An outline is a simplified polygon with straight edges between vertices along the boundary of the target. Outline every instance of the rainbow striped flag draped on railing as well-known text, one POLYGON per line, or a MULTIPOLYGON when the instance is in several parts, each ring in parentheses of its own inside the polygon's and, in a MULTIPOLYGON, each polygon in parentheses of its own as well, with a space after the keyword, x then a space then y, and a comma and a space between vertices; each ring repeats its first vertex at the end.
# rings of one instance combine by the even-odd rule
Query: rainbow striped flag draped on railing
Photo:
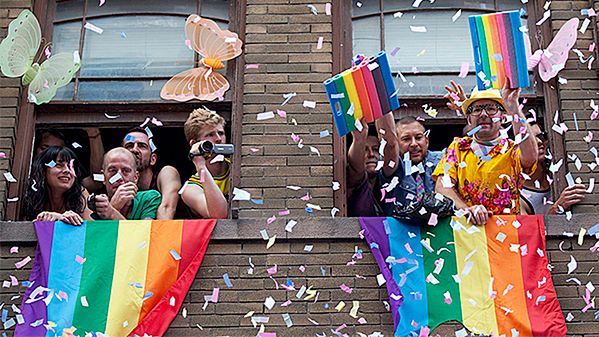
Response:
POLYGON ((545 250, 543 216, 495 216, 484 226, 472 226, 463 218, 447 218, 440 220, 436 226, 417 226, 400 222, 393 218, 360 218, 366 239, 386 281, 395 328, 395 336, 428 336, 428 332, 447 321, 458 321, 472 332, 498 336, 565 336, 566 328, 548 267, 548 261, 545 250))
POLYGON ((83 336, 87 332, 100 332, 112 337, 153 335, 161 337, 175 317, 203 259, 216 220, 175 220, 163 221, 141 220, 137 221, 86 221, 82 226, 74 226, 58 222, 36 222, 35 227, 38 239, 35 259, 30 278, 30 285, 25 293, 21 309, 26 322, 17 326, 14 336, 61 336, 70 332, 83 336))

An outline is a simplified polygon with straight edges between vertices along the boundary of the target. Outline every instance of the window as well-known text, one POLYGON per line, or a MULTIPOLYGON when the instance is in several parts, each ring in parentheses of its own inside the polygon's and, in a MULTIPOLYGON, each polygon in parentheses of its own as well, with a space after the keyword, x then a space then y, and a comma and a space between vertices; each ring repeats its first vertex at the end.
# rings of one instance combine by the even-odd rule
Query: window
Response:
MULTIPOLYGON (((520 1, 485 0, 481 1, 462 0, 434 1, 423 1, 415 8, 412 1, 401 0, 381 0, 379 1, 354 1, 351 9, 352 23, 352 39, 353 55, 360 53, 370 56, 381 50, 387 51, 392 71, 396 74, 395 81, 401 97, 414 96, 412 97, 441 96, 445 93, 444 86, 452 79, 456 79, 462 63, 467 61, 470 65, 469 76, 459 82, 466 88, 473 88, 476 84, 472 49, 467 16, 507 10, 520 10, 522 5, 520 1)), ((524 92, 531 95, 534 92, 530 89, 524 92)))
MULTIPOLYGON (((142 1, 110 0, 99 6, 98 0, 43 0, 36 4, 35 13, 39 20, 45 42, 51 42, 50 50, 53 54, 78 50, 82 61, 81 68, 73 82, 60 90, 52 102, 38 106, 24 104, 19 120, 18 138, 27 140, 17 144, 16 153, 24 153, 15 166, 19 186, 10 191, 12 195, 23 195, 26 185, 35 135, 41 130, 50 128, 63 131, 69 145, 75 142, 83 146, 75 151, 89 171, 89 145, 84 128, 95 127, 99 128, 106 151, 119 144, 127 129, 141 124, 149 117, 155 117, 165 125, 159 128, 151 124, 159 157, 159 167, 169 164, 178 168, 183 181, 192 174, 193 166, 187 159, 188 145, 183 133, 183 124, 192 110, 203 106, 216 111, 225 119, 227 138, 231 143, 236 127, 231 126, 233 110, 241 110, 240 95, 235 94, 235 87, 241 88, 239 58, 227 62, 224 69, 219 70, 228 80, 231 88, 226 93, 223 101, 207 102, 192 101, 185 103, 161 100, 159 94, 165 82, 179 72, 198 66, 200 56, 187 46, 184 28, 187 17, 194 13, 214 21, 222 28, 235 30, 243 41, 243 28, 239 28, 244 9, 237 10, 238 2, 226 0, 146 0, 142 1)), ((14 219, 19 217, 20 204, 10 203, 7 210, 8 217, 14 219)), ((232 169, 232 177, 236 176, 236 169, 232 169)))

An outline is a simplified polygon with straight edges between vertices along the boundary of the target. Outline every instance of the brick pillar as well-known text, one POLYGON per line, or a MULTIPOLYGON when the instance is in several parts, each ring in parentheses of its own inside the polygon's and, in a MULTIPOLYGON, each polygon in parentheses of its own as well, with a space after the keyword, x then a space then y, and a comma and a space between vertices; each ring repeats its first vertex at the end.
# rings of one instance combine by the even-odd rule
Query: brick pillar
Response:
MULTIPOLYGON (((599 167, 592 172, 587 164, 594 162, 596 157, 588 151, 592 147, 599 148, 599 120, 590 121, 590 116, 593 111, 590 106, 592 100, 599 105, 599 80, 596 59, 589 70, 588 63, 581 63, 575 53, 570 52, 565 68, 557 75, 568 80, 566 84, 558 84, 560 103, 560 119, 566 123, 568 130, 564 135, 565 153, 571 156, 575 154, 580 160, 583 166, 579 171, 572 158, 564 158, 564 164, 575 179, 579 177, 584 185, 589 186, 589 179, 594 176, 597 184, 599 184, 599 167), (590 130, 594 135, 593 140, 588 144, 584 139, 590 130), (575 114, 578 126, 577 132, 574 116, 575 114)), ((573 17, 578 17, 582 23, 587 16, 581 16, 581 9, 588 9, 592 5, 587 1, 572 1, 558 0, 551 3, 551 28, 552 26, 553 37, 566 21, 573 17)), ((587 57, 598 54, 589 52, 589 46, 595 42, 596 27, 591 23, 584 34, 579 31, 577 41, 573 48, 579 49, 587 57)), ((599 186, 597 186, 592 194, 586 196, 584 201, 574 208, 575 213, 599 212, 599 186)), ((553 119, 556 111, 547 111, 547 117, 553 119)), ((595 3, 595 8, 599 10, 599 6, 595 3)), ((561 158, 555 158, 555 162, 561 158)))
POLYGON ((245 69, 244 84, 241 177, 241 188, 251 191, 252 197, 264 197, 263 206, 245 202, 240 203, 240 218, 270 216, 283 209, 289 209, 292 216, 305 215, 306 202, 299 198, 310 192, 312 199, 308 202, 322 207, 323 211, 315 211, 315 215, 327 216, 333 206, 333 170, 332 137, 333 132, 332 117, 322 82, 332 75, 332 17, 325 14, 325 1, 247 0, 245 59, 246 65, 258 64, 258 69, 245 69), (275 118, 261 121, 257 121, 257 113, 274 111, 275 118), (292 91, 298 94, 282 107, 283 95, 292 91), (300 149, 291 137, 291 132, 302 138, 304 147, 300 149), (316 102, 316 109, 303 107, 304 100, 316 102), (287 111, 287 117, 283 118, 277 115, 277 109, 287 111), (319 12, 315 16, 307 5, 314 5, 319 12), (295 191, 285 187, 289 185, 300 186, 301 190, 295 191), (321 138, 319 133, 328 129, 330 136, 321 138), (322 49, 316 48, 319 37, 323 37, 322 49), (320 157, 309 149, 311 145, 320 152, 320 157))
MULTIPOLYGON (((19 103, 21 92, 20 79, 6 78, 0 74, 0 152, 6 153, 6 159, 0 159, 0 173, 10 172, 13 164, 12 159, 14 154, 16 130, 19 110, 19 103)), ((31 9, 31 0, 2 0, 0 3, 0 41, 7 36, 9 23, 25 8, 31 9)), ((7 198, 12 197, 7 195, 8 185, 3 174, 0 174, 0 219, 5 219, 5 214, 7 198)))

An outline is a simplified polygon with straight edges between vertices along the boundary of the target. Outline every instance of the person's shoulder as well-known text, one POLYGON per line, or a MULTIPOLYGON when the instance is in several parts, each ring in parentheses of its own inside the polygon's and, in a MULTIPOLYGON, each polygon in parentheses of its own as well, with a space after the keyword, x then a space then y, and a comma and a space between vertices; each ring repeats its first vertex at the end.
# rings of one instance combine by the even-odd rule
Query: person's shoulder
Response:
POLYGON ((137 192, 136 197, 138 197, 141 199, 148 199, 161 198, 161 194, 159 191, 152 189, 148 190, 142 191, 137 192))
POLYGON ((170 165, 165 165, 165 166, 161 168, 159 172, 159 176, 167 175, 170 176, 176 175, 179 176, 179 174, 178 170, 174 167, 170 165))

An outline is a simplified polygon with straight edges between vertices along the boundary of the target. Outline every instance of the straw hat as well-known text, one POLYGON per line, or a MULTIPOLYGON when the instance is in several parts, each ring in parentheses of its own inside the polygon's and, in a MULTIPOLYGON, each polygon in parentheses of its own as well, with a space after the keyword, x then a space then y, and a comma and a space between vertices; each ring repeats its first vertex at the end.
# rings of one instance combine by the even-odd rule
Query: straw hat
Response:
POLYGON ((472 92, 469 98, 464 101, 461 107, 464 114, 468 114, 467 110, 470 105, 477 101, 485 99, 494 101, 500 104, 503 108, 503 109, 507 111, 501 95, 500 91, 496 89, 491 89, 480 91, 475 87, 472 92))

